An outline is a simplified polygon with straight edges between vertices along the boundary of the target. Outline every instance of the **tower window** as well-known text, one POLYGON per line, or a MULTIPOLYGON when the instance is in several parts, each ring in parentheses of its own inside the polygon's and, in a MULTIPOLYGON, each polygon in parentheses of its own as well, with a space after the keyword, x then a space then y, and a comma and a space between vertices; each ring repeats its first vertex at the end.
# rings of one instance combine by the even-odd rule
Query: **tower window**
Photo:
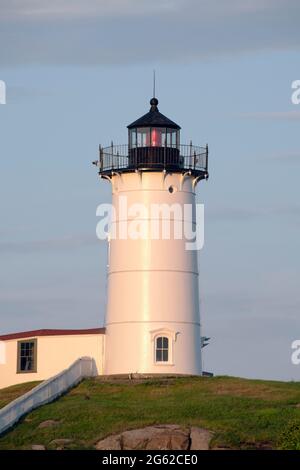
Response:
POLYGON ((155 353, 156 362, 168 362, 169 360, 169 340, 167 337, 161 336, 156 338, 156 355, 155 353))
POLYGON ((18 342, 18 350, 17 371, 19 373, 32 373, 37 372, 37 342, 36 338, 31 340, 21 341, 18 342))

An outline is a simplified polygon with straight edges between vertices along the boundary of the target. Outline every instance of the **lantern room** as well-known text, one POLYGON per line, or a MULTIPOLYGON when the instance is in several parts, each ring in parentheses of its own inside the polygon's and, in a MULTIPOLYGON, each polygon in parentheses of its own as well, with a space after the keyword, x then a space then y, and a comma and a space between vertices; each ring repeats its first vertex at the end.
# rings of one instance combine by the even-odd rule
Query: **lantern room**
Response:
POLYGON ((109 147, 105 147, 99 146, 99 161, 94 162, 99 168, 99 174, 102 176, 111 176, 116 172, 151 171, 189 172, 194 174, 200 179, 208 177, 208 147, 201 147, 190 144, 186 145, 181 144, 180 139, 180 126, 162 114, 158 108, 158 101, 155 97, 150 100, 150 110, 144 115, 127 126, 128 130, 128 145, 116 145, 112 142, 109 147))
POLYGON ((159 112, 158 107, 158 102, 157 98, 151 98, 150 103, 151 107, 149 112, 128 126, 129 136, 129 157, 130 163, 140 167, 147 166, 147 168, 162 166, 168 163, 176 166, 180 165, 180 154, 179 150, 180 142, 180 126, 159 112))
POLYGON ((159 112, 157 105, 159 101, 155 98, 151 98, 150 103, 151 107, 149 112, 128 126, 129 134, 129 148, 132 149, 139 147, 160 147, 179 148, 180 142, 180 126, 175 123, 159 112))

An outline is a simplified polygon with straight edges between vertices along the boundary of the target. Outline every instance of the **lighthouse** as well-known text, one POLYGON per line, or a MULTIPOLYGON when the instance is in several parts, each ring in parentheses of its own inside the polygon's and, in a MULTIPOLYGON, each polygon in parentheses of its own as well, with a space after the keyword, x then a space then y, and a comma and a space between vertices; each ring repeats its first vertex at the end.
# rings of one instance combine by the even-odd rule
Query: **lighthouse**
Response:
POLYGON ((202 374, 198 257, 197 249, 188 249, 186 237, 174 235, 176 226, 183 225, 191 232, 196 232, 196 186, 202 180, 208 178, 208 147, 198 147, 191 144, 183 145, 180 141, 180 126, 159 112, 157 98, 151 98, 149 111, 128 126, 128 145, 99 146, 99 159, 96 163, 99 169, 99 176, 111 183, 113 216, 110 229, 108 259, 107 302, 105 320, 105 347, 104 374, 202 374), (138 226, 142 233, 136 234, 138 226), (162 233, 165 226, 167 235, 162 233))

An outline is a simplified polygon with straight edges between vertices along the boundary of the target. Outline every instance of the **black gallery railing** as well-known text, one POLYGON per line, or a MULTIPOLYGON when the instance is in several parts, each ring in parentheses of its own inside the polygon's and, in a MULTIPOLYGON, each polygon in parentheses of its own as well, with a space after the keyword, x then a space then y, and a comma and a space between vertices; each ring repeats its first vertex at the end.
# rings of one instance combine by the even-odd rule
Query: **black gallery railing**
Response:
POLYGON ((103 148, 99 146, 99 161, 94 162, 99 168, 99 174, 106 174, 115 171, 130 171, 136 169, 173 169, 174 171, 187 170, 208 176, 208 146, 202 147, 191 145, 185 145, 157 147, 153 147, 141 146, 130 148, 126 145, 113 145, 103 148))

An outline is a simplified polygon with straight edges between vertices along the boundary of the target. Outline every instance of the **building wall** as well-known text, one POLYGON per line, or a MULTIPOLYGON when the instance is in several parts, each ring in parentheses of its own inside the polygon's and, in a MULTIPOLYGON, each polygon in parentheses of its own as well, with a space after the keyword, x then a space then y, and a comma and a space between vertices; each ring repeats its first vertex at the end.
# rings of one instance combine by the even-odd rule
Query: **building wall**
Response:
POLYGON ((48 336, 32 336, 27 338, 6 340, 1 343, 2 357, 0 364, 0 389, 16 384, 25 382, 46 380, 60 372, 69 366, 80 357, 86 356, 94 358, 98 375, 103 374, 103 364, 105 340, 105 335, 101 334, 89 334, 85 335, 70 335, 48 336), (17 359, 18 341, 25 341, 31 339, 37 339, 37 373, 17 373, 17 359))

